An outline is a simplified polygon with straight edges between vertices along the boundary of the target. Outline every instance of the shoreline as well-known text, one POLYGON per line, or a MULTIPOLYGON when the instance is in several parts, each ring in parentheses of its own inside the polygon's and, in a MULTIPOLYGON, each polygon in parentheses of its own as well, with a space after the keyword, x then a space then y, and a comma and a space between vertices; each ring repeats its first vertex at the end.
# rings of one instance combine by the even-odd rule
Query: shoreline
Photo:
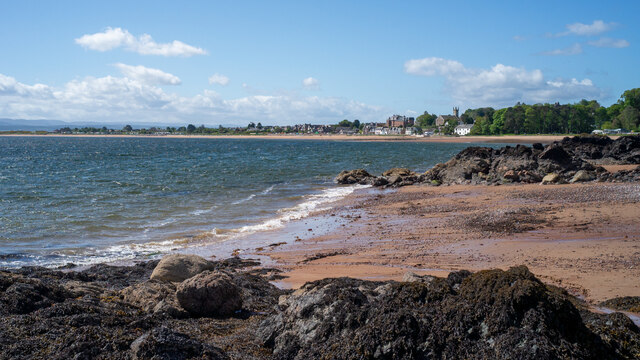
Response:
POLYGON ((400 280, 408 270, 420 275, 447 276, 451 271, 466 270, 476 271, 493 268, 505 270, 512 266, 525 265, 544 282, 564 288, 592 303, 623 296, 640 296, 640 284, 633 280, 640 277, 640 230, 634 224, 640 212, 636 205, 640 188, 637 184, 603 184, 595 183, 545 186, 520 184, 495 187, 479 185, 459 185, 435 187, 420 185, 404 187, 394 191, 377 190, 356 192, 339 201, 334 209, 314 216, 339 222, 334 231, 288 242, 275 247, 247 252, 245 256, 269 257, 276 268, 282 270, 285 278, 277 284, 284 288, 298 288, 306 282, 331 277, 349 276, 366 280, 400 280), (472 220, 479 220, 488 205, 496 230, 473 229, 472 220), (520 228, 513 232, 507 228, 499 229, 501 224, 516 223, 520 228))
MULTIPOLYGON (((562 140, 563 138, 572 135, 515 135, 493 136, 464 136, 458 137, 440 136, 426 137, 422 138, 410 136, 352 135, 311 135, 307 134, 303 135, 121 135, 79 134, 70 135, 56 134, 47 134, 43 135, 31 134, 0 134, 0 137, 24 137, 59 138, 64 137, 87 138, 158 138, 185 139, 252 139, 275 140, 320 140, 343 141, 366 142, 404 142, 453 143, 488 143, 523 144, 542 143, 544 144, 562 140)), ((618 138, 615 136, 609 136, 613 139, 618 138)))

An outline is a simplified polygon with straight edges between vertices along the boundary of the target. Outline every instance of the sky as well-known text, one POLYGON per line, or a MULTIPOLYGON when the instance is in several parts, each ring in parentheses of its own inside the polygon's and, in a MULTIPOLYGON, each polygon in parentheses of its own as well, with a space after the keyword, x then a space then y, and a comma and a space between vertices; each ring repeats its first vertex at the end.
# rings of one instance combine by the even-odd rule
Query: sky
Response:
POLYGON ((0 1, 0 118, 33 120, 42 119, 101 124, 135 122, 164 124, 245 125, 251 121, 273 126, 301 123, 325 124, 336 123, 343 119, 381 122, 393 114, 416 116, 423 113, 450 114, 452 108, 505 107, 518 103, 565 103, 594 98, 607 107, 618 100, 623 91, 640 86, 640 21, 640 1, 351 1, 98 1, 22 1, 0 1))

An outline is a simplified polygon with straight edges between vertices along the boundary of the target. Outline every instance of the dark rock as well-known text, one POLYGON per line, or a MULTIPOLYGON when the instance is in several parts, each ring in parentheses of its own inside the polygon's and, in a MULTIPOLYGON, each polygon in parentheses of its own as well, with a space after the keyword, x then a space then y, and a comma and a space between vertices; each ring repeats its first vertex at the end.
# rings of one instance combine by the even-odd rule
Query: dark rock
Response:
POLYGON ((609 308, 621 311, 627 311, 636 313, 640 313, 640 296, 628 296, 626 297, 621 297, 607 300, 599 304, 600 306, 609 308))
MULTIPOLYGON (((273 349, 275 358, 283 359, 332 358, 347 359, 455 359, 462 358, 485 359, 506 358, 535 359, 576 358, 586 359, 627 358, 639 349, 634 341, 621 341, 608 337, 606 342, 601 339, 606 324, 593 325, 593 331, 583 323, 580 313, 571 302, 568 293, 550 289, 537 279, 524 267, 517 267, 506 271, 497 270, 483 271, 473 274, 462 272, 454 273, 447 279, 434 278, 427 282, 375 282, 345 278, 321 280, 306 284, 280 304, 280 313, 264 321, 258 331, 265 344, 273 349)), ((626 323, 625 327, 616 328, 623 340, 639 340, 632 325, 626 323)))
POLYGON ((339 173, 335 180, 338 184, 369 184, 376 178, 363 169, 357 169, 348 171, 346 170, 339 173))
POLYGON ((23 276, 6 273, 0 273, 0 287, 3 291, 0 294, 0 314, 26 314, 41 308, 45 308, 62 301, 73 295, 53 280, 23 277, 23 276))
POLYGON ((229 275, 219 272, 206 271, 186 280, 179 285, 176 292, 177 298, 181 306, 193 316, 200 317, 229 317, 242 308, 242 302, 241 291, 229 275))
POLYGON ((169 360, 196 359, 229 359, 222 350, 209 345, 205 345, 198 341, 193 339, 186 335, 178 332, 173 331, 163 326, 164 327, 155 328, 136 339, 130 346, 133 359, 165 359, 169 360))

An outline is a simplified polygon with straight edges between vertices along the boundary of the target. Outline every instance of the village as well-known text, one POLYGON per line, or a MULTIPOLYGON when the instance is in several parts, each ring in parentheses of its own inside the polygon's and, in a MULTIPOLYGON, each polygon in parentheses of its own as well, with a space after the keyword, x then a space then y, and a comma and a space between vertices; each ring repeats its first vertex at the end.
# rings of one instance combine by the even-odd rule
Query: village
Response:
POLYGON ((357 124, 360 126, 345 126, 317 125, 305 124, 290 126, 285 126, 282 128, 286 133, 321 134, 332 134, 353 135, 357 134, 368 135, 404 135, 420 137, 427 137, 439 133, 447 134, 444 128, 454 128, 450 135, 464 136, 470 134, 473 124, 465 124, 459 115, 459 108, 454 106, 452 115, 439 115, 430 127, 423 128, 416 122, 416 118, 395 114, 389 117, 385 122, 381 123, 372 122, 370 123, 357 124))

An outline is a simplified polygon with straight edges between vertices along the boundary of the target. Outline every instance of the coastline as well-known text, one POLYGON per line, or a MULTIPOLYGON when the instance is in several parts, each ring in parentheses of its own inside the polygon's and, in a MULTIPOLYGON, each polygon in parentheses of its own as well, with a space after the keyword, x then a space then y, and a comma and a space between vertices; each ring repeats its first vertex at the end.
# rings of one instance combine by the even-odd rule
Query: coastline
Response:
POLYGON ((400 280, 408 270, 421 275, 445 276, 451 272, 460 270, 507 269, 512 266, 525 265, 538 277, 546 283, 562 287, 592 303, 623 296, 640 296, 640 285, 635 281, 640 275, 640 231, 635 220, 640 214, 637 204, 640 188, 637 184, 605 184, 596 183, 541 186, 534 184, 493 187, 478 185, 461 185, 434 187, 421 185, 405 187, 393 191, 372 189, 358 191, 338 202, 334 209, 314 215, 324 221, 336 221, 334 230, 272 247, 248 252, 245 256, 270 257, 270 265, 282 270, 285 277, 278 285, 287 288, 298 288, 306 282, 325 278, 346 276, 369 280, 400 280), (481 226, 481 221, 489 221, 495 229, 481 226))
MULTIPOLYGON (((0 136, 9 137, 49 137, 53 138, 62 137, 93 138, 161 138, 184 139, 252 139, 275 140, 321 140, 344 141, 381 142, 400 142, 404 141, 417 142, 442 143, 495 143, 524 144, 541 143, 545 144, 561 140, 568 135, 515 135, 493 136, 465 136, 461 137, 441 136, 436 136, 420 138, 409 136, 350 135, 319 135, 315 134, 293 135, 118 135, 80 134, 74 135, 52 134, 41 135, 31 134, 0 134, 0 136)), ((617 136, 610 136, 613 140, 617 136)))

